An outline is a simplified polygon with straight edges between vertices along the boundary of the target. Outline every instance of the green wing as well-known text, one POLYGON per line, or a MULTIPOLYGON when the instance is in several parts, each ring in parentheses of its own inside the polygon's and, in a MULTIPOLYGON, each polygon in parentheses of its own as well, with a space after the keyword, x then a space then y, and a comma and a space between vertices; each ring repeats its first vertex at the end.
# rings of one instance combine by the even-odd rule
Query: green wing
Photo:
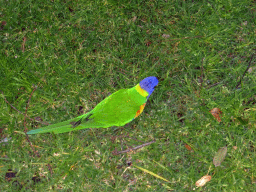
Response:
POLYGON ((136 113, 140 108, 140 106, 146 102, 146 98, 141 96, 135 89, 131 88, 132 89, 122 89, 111 95, 101 102, 92 110, 92 114, 90 118, 88 119, 93 119, 93 122, 98 123, 104 124, 106 126, 104 127, 117 126, 122 126, 129 122, 133 120, 136 114, 136 113))
POLYGON ((27 134, 45 133, 47 132, 62 133, 71 131, 76 130, 88 128, 105 128, 113 126, 122 126, 126 124, 134 119, 137 111, 140 110, 140 106, 144 104, 147 99, 139 94, 134 87, 130 89, 122 89, 118 91, 106 98, 97 105, 93 110, 88 113, 70 120, 45 127, 27 132, 27 134))

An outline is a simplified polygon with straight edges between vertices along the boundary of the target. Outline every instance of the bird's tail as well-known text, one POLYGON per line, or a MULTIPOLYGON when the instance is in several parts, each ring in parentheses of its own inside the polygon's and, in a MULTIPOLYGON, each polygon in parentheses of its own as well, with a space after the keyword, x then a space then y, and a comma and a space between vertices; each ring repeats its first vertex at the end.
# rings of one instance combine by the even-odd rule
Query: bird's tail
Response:
POLYGON ((87 113, 83 115, 66 121, 51 125, 37 129, 27 132, 27 134, 36 134, 43 133, 54 132, 56 134, 60 133, 69 132, 77 129, 76 126, 77 122, 81 121, 80 120, 85 118, 91 114, 89 113, 87 113))

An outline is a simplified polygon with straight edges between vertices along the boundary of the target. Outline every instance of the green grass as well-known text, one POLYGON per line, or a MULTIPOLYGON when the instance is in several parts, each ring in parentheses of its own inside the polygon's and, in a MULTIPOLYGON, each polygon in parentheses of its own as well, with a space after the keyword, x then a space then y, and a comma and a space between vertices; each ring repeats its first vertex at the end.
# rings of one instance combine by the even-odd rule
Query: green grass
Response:
POLYGON ((0 5, 0 35, 1 39, 0 54, 0 88, 2 92, 0 96, 0 121, 1 139, 10 138, 8 142, 0 143, 0 187, 1 191, 131 191, 209 191, 254 191, 256 187, 256 133, 255 56, 252 62, 250 71, 245 74, 240 87, 235 89, 248 65, 251 56, 255 51, 255 20, 256 6, 253 0, 165 1, 74 1, 11 1, 1 0, 0 5), (26 128, 30 130, 44 126, 27 119, 24 124, 24 115, 11 108, 4 98, 24 114, 28 101, 35 85, 37 87, 30 100, 27 115, 32 118, 39 117, 44 121, 52 124, 72 118, 90 110, 111 93, 123 88, 130 88, 147 76, 158 76, 160 83, 150 98, 144 111, 138 118, 124 127, 103 129, 90 129, 56 135, 52 134, 30 135, 29 139, 40 157, 34 153, 23 132, 26 128), (227 155, 220 167, 214 167, 212 160, 218 149, 226 145, 228 149, 227 155), (154 140, 155 138, 156 142, 137 151, 115 156, 111 153, 116 149, 120 151, 154 140), (195 186, 195 182, 208 173, 213 179, 200 189, 195 186), (222 113, 220 124, 209 112, 213 108, 220 108, 222 113), (133 166, 141 167, 160 176, 171 182, 166 182, 133 166), (192 150, 186 149, 185 144, 192 146, 192 150), (24 49, 21 47, 26 37, 24 49), (121 136, 129 134, 130 138, 121 136))

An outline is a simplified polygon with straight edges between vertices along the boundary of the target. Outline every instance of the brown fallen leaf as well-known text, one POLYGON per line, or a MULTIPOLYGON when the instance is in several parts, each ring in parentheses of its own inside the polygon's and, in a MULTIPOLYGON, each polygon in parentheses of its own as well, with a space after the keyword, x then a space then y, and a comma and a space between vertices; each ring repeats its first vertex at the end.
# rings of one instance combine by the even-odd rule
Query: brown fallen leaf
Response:
POLYGON ((12 169, 8 169, 7 173, 6 171, 5 179, 9 182, 13 179, 12 178, 16 177, 17 172, 15 171, 10 170, 12 169))
POLYGON ((216 121, 221 122, 220 115, 221 113, 222 115, 222 111, 218 108, 214 108, 210 111, 209 112, 218 120, 216 121))
POLYGON ((205 185, 205 184, 211 180, 211 176, 210 175, 206 175, 204 176, 197 181, 196 184, 197 187, 201 187, 205 185))
POLYGON ((22 48, 22 52, 26 51, 25 50, 25 47, 26 37, 23 38, 22 48))
POLYGON ((1 25, 5 26, 3 25, 6 25, 7 22, 6 21, 2 21, 1 24, 1 25))
POLYGON ((190 145, 185 144, 186 149, 190 151, 193 149, 189 146, 190 145))
POLYGON ((146 42, 146 46, 150 46, 152 43, 153 42, 150 41, 146 42))
POLYGON ((222 147, 222 149, 221 147, 215 155, 213 159, 213 164, 216 166, 214 167, 220 166, 223 161, 224 160, 227 153, 227 147, 222 147))
POLYGON ((69 11, 71 12, 75 11, 70 7, 69 6, 69 11))

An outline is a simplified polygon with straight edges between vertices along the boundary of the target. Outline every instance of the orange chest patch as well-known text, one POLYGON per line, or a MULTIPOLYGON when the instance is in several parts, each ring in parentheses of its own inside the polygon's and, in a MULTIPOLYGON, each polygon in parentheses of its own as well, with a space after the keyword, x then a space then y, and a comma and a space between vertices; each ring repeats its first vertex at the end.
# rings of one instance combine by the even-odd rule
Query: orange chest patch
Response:
POLYGON ((146 104, 145 102, 144 104, 140 106, 140 108, 136 113, 136 114, 134 118, 138 117, 143 111, 146 104))

